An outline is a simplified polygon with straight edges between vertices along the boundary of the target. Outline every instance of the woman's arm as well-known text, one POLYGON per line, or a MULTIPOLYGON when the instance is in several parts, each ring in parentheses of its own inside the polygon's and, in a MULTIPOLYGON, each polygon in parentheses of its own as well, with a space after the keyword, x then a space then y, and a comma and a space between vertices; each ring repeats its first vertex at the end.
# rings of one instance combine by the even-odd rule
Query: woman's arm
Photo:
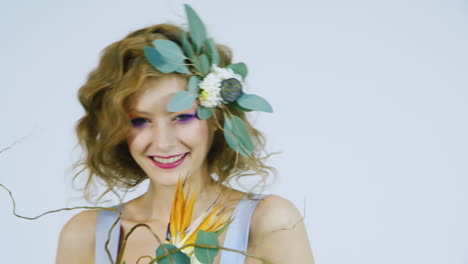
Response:
MULTIPOLYGON (((294 263, 295 264, 314 264, 313 256, 302 216, 296 207, 289 201, 279 196, 273 195, 269 195, 260 201, 252 217, 251 230, 251 237, 249 243, 249 253, 262 258, 274 264, 294 263)), ((252 258, 247 258, 245 263, 252 264, 263 263, 252 258)))
POLYGON ((56 259, 56 264, 81 264, 85 263, 90 264, 95 262, 94 257, 95 235, 96 229, 97 211, 85 211, 79 213, 70 219, 64 226, 60 234, 59 242, 56 259))

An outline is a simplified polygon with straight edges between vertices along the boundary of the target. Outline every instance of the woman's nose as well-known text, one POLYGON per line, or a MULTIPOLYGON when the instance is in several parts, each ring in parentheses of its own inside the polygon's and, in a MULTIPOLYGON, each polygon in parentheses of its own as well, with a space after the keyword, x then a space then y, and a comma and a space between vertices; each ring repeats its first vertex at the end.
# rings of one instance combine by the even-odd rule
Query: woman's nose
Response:
MULTIPOLYGON (((158 151, 163 152, 170 152, 171 150, 175 145, 175 134, 171 126, 167 124, 160 124, 152 127, 152 133, 151 137, 152 143, 157 149, 158 151)), ((168 154, 172 154, 170 153, 165 153, 168 154)))

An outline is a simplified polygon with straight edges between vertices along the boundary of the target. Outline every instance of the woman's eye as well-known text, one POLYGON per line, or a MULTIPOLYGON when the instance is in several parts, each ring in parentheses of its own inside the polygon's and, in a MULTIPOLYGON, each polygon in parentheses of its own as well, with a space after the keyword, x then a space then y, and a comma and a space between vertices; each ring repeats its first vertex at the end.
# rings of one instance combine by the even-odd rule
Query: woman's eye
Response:
POLYGON ((183 114, 179 115, 174 119, 181 122, 185 122, 190 120, 196 117, 196 115, 194 114, 183 114))
POLYGON ((149 120, 145 118, 133 118, 132 120, 131 118, 131 122, 133 127, 140 127, 144 125, 149 122, 149 120))

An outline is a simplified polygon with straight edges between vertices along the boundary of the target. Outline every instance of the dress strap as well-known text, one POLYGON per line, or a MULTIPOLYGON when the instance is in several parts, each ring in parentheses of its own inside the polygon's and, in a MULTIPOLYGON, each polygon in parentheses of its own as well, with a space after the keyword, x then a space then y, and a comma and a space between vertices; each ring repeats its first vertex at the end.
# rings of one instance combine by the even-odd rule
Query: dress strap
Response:
MULTIPOLYGON (((117 259, 117 254, 119 245, 120 229, 120 219, 114 228, 112 229, 107 247, 112 257, 112 261, 110 260, 108 255, 106 251, 106 242, 108 239, 109 231, 114 223, 119 217, 119 213, 115 211, 106 210, 102 210, 98 212, 96 227, 95 250, 95 264, 110 264, 116 263, 117 259)), ((112 207, 122 211, 123 203, 112 207)))
MULTIPOLYGON (((243 198, 238 204, 233 212, 234 218, 227 230, 226 236, 224 241, 224 247, 239 250, 245 252, 247 251, 250 229, 251 218, 254 211, 258 203, 265 195, 260 194, 256 194, 253 198, 243 198)), ((245 259, 244 255, 239 253, 223 250, 222 250, 220 262, 223 263, 244 263, 245 259)))

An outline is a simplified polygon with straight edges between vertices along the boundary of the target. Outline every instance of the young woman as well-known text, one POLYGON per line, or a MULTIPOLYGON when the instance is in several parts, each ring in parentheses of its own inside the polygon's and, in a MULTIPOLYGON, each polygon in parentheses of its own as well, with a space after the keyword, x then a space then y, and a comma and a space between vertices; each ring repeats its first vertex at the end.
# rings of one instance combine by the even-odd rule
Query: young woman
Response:
POLYGON ((123 39, 108 46, 103 53, 98 66, 90 75, 86 83, 79 91, 79 99, 85 110, 85 114, 75 129, 86 154, 80 165, 88 172, 88 185, 95 179, 100 179, 106 184, 108 192, 120 188, 129 189, 148 179, 150 183, 147 191, 139 197, 120 205, 120 220, 108 240, 108 230, 118 215, 111 211, 88 210, 75 215, 63 228, 60 238, 56 264, 93 263, 136 263, 141 256, 155 257, 155 250, 161 243, 145 228, 136 229, 129 237, 122 251, 122 240, 133 226, 142 223, 148 225, 153 233, 162 240, 166 238, 174 195, 180 177, 191 190, 197 190, 192 220, 201 215, 216 201, 225 205, 225 211, 233 214, 233 221, 219 237, 220 245, 246 252, 256 257, 246 257, 239 253, 220 251, 213 263, 268 263, 314 263, 302 216, 290 201, 275 195, 251 195, 224 185, 234 178, 252 175, 267 176, 273 169, 263 163, 263 138, 261 133, 250 125, 245 115, 246 111, 268 109, 264 100, 247 100, 241 89, 246 72, 242 65, 232 66, 230 49, 220 45, 210 45, 206 38, 207 45, 197 47, 200 23, 195 22, 193 10, 186 6, 190 27, 189 33, 174 25, 162 24, 135 31, 123 39), (184 55, 184 64, 188 68, 167 69, 175 60, 180 49, 184 55), (174 42, 179 48, 173 48, 174 42))

